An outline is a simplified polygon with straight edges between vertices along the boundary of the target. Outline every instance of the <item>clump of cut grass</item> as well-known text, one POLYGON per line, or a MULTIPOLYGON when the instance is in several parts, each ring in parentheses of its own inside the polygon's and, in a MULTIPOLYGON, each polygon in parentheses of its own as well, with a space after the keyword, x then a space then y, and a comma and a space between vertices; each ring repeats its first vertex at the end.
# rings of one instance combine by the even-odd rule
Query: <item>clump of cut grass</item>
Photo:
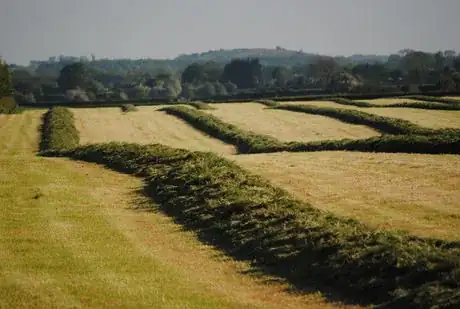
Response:
POLYGON ((450 129, 440 129, 436 130, 422 127, 405 120, 375 115, 356 110, 346 109, 341 109, 304 105, 283 105, 272 108, 292 111, 325 116, 337 119, 347 123, 366 125, 386 134, 400 135, 413 134, 419 135, 460 134, 460 130, 450 129))
POLYGON ((263 99, 265 100, 257 100, 254 102, 259 103, 265 105, 269 107, 274 107, 279 105, 279 103, 277 101, 273 100, 263 99))
POLYGON ((187 104, 199 110, 213 110, 216 108, 214 108, 207 103, 200 101, 191 101, 193 102, 188 102, 187 104))
POLYGON ((75 148, 79 145, 79 133, 74 124, 74 117, 72 113, 69 109, 62 107, 54 107, 44 114, 42 126, 42 137, 40 145, 40 149, 42 152, 51 151, 56 151, 75 148))
POLYGON ((122 104, 120 107, 122 111, 123 113, 124 111, 124 113, 137 111, 138 109, 135 105, 131 104, 122 104))
POLYGON ((211 153, 195 152, 158 145, 142 145, 121 143, 108 143, 81 147, 65 151, 58 151, 53 154, 103 164, 118 171, 136 174, 146 178, 145 192, 154 199, 163 211, 175 217, 179 222, 196 231, 200 236, 234 256, 252 261, 263 269, 287 279, 298 288, 305 288, 314 284, 318 289, 350 301, 378 305, 382 308, 458 308, 460 304, 460 245, 456 243, 413 237, 403 233, 374 230, 353 220, 341 218, 314 208, 291 197, 286 191, 272 186, 269 182, 249 173, 234 163, 211 153))
POLYGON ((165 107, 160 110, 180 118, 184 120, 195 128, 211 136, 221 140, 227 143, 235 145, 240 153, 251 153, 262 152, 267 148, 279 147, 283 145, 282 142, 270 136, 260 135, 250 132, 244 131, 234 125, 226 123, 214 116, 199 111, 184 107, 165 107))

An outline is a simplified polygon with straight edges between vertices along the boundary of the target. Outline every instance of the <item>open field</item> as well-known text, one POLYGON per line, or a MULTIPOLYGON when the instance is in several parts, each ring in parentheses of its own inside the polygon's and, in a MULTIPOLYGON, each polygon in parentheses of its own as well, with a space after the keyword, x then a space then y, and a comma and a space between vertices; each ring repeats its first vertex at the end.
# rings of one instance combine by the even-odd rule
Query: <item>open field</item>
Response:
POLYGON ((420 236, 459 240, 460 230, 460 157, 451 155, 428 155, 382 154, 339 152, 324 152, 320 153, 284 153, 232 156, 232 159, 245 168, 270 180, 274 184, 284 188, 299 198, 310 203, 314 206, 347 217, 353 218, 372 226, 391 230, 400 229, 420 236))
POLYGON ((378 132, 365 126, 345 124, 337 120, 322 116, 302 114, 288 111, 266 109, 265 105, 254 103, 224 103, 220 104, 210 104, 216 110, 205 111, 219 118, 225 122, 233 124, 244 130, 251 131, 258 134, 268 135, 285 142, 294 141, 313 141, 333 139, 360 139, 379 135, 378 132))
POLYGON ((38 128, 42 111, 28 111, 21 115, 1 116, 0 163, 0 298, 0 308, 228 308, 353 308, 358 308, 327 304, 319 295, 293 296, 284 291, 285 285, 263 283, 267 278, 252 278, 239 273, 249 270, 247 264, 235 262, 224 257, 217 251, 197 241, 193 234, 185 232, 169 218, 156 211, 154 206, 136 192, 144 186, 140 179, 114 172, 95 165, 62 159, 37 157, 39 133, 38 128), (152 212, 133 208, 152 207, 152 212))
POLYGON ((427 110, 423 109, 407 108, 364 108, 348 105, 344 105, 328 101, 305 101, 301 102, 295 101, 296 102, 282 103, 288 105, 294 104, 301 105, 312 105, 322 107, 328 107, 342 109, 351 109, 387 117, 403 119, 424 127, 436 129, 449 128, 453 128, 460 129, 460 111, 427 110))
POLYGON ((145 144, 159 143, 173 147, 202 151, 212 151, 221 154, 230 154, 235 152, 234 147, 209 137, 188 125, 184 122, 163 112, 157 111, 161 106, 155 107, 139 107, 138 111, 127 113, 122 113, 120 108, 82 109, 71 109, 75 117, 75 124, 80 133, 81 144, 108 142, 109 141, 121 141, 145 144))

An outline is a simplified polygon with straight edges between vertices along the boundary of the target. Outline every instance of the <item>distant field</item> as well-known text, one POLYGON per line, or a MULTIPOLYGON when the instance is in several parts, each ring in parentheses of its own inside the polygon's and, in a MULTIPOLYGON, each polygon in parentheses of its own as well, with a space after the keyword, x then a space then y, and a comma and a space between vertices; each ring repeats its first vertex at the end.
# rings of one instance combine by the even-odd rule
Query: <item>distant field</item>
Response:
POLYGON ((342 105, 334 102, 326 101, 295 101, 283 103, 283 104, 312 105, 322 107, 326 107, 344 109, 352 109, 383 116, 402 119, 410 121, 421 126, 437 129, 442 128, 460 128, 460 111, 429 110, 412 108, 377 108, 379 107, 364 108, 348 105, 342 105))
POLYGON ((441 97, 447 99, 452 99, 460 101, 460 96, 448 96, 446 97, 441 97))
POLYGON ((378 154, 347 152, 322 152, 320 153, 283 153, 233 156, 230 158, 247 169, 268 179, 274 184, 284 188, 299 198, 310 203, 315 207, 335 213, 342 216, 353 218, 375 227, 391 230, 396 229, 406 230, 415 235, 460 240, 460 157, 447 155, 378 154))
POLYGON ((164 144, 173 147, 202 151, 210 151, 221 154, 230 154, 235 153, 234 147, 209 137, 194 129, 190 126, 175 117, 168 115, 163 112, 157 111, 161 106, 156 107, 139 107, 139 111, 123 114, 119 108, 83 109, 71 109, 75 116, 77 129, 80 131, 81 144, 115 141, 121 141, 145 144, 158 143, 164 144))
POLYGON ((206 112, 218 117, 224 121, 235 125, 245 130, 252 131, 258 134, 262 134, 272 136, 282 141, 311 141, 333 139, 345 139, 343 138, 358 139, 380 135, 378 132, 365 126, 345 124, 337 120, 322 116, 303 114, 287 111, 266 109, 265 105, 254 103, 230 103, 228 104, 211 104, 215 109, 206 112))

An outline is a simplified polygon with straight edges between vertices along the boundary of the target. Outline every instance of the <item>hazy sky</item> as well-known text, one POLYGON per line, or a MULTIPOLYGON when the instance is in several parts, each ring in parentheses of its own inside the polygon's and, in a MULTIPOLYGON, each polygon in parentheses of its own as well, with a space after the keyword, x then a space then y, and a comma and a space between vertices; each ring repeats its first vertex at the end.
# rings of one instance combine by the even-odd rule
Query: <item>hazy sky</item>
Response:
POLYGON ((97 58, 171 58, 183 53, 206 51, 212 49, 250 47, 274 47, 278 45, 285 48, 332 55, 362 53, 386 54, 406 48, 434 51, 441 49, 454 49, 460 52, 460 0, 211 0, 0 0, 0 55, 9 63, 28 63, 30 59, 39 60, 58 55, 77 56, 95 54, 97 58))

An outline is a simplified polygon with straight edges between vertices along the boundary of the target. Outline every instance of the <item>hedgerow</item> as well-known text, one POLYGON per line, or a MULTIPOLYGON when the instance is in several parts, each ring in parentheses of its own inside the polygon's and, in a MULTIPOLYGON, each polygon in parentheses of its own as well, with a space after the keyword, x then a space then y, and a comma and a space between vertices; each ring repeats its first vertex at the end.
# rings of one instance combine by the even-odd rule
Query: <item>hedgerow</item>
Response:
POLYGON ((347 301, 378 305, 382 308, 415 308, 422 309, 445 308, 460 308, 460 244, 414 237, 400 232, 393 232, 372 229, 354 220, 346 219, 318 210, 293 198, 283 190, 272 186, 269 182, 247 172, 232 162, 211 153, 194 152, 157 145, 144 146, 124 143, 110 143, 79 147, 73 150, 57 151, 52 154, 103 164, 118 171, 136 174, 146 178, 145 191, 163 211, 173 216, 181 223, 197 232, 203 240, 207 240, 236 257, 249 260, 266 271, 285 278, 300 289, 314 286, 324 293, 347 301))
POLYGON ((19 108, 13 97, 0 97, 0 114, 12 114, 17 113, 23 109, 21 109, 19 108))
POLYGON ((218 118, 200 111, 184 107, 176 106, 171 107, 165 107, 160 110, 178 117, 184 120, 195 128, 211 136, 221 140, 227 143, 235 145, 240 153, 246 153, 263 152, 263 149, 270 147, 281 147, 283 143, 272 137, 264 135, 259 135, 254 133, 241 130, 237 126, 230 124, 224 122, 218 118))
POLYGON ((44 115, 42 125, 42 137, 40 147, 41 152, 52 151, 56 151, 75 148, 79 145, 79 133, 74 124, 74 117, 72 113, 69 109, 61 107, 56 107, 51 109, 44 115))

